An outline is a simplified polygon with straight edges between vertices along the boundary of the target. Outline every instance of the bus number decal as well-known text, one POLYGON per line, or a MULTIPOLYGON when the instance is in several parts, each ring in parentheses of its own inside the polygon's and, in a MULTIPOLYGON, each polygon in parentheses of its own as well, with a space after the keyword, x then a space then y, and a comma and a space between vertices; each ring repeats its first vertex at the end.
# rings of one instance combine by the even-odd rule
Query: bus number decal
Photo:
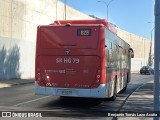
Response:
POLYGON ((77 36, 91 36, 91 29, 87 29, 83 28, 85 29, 77 29, 77 36))
POLYGON ((70 64, 73 63, 78 64, 80 62, 79 58, 56 58, 56 63, 66 63, 70 64))
POLYGON ((79 63, 79 58, 73 58, 73 63, 79 63))
POLYGON ((82 36, 88 36, 89 35, 89 31, 87 30, 82 30, 81 33, 82 36))

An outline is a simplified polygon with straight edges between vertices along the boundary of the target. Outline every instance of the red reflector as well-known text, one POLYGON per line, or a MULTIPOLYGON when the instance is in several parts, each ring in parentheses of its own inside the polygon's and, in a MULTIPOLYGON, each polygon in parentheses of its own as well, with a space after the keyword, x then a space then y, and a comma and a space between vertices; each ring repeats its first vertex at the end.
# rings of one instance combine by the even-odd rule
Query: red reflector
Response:
POLYGON ((100 78, 100 75, 97 75, 97 78, 100 78))
POLYGON ((37 73, 38 78, 40 75, 40 73, 37 73))

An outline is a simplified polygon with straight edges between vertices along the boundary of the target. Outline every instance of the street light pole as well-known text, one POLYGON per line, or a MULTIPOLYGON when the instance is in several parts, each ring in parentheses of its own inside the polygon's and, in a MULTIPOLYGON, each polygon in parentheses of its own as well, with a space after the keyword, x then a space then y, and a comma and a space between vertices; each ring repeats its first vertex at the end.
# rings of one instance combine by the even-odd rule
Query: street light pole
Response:
POLYGON ((65 1, 65 21, 66 19, 66 0, 65 1))
POLYGON ((151 43, 152 41, 152 33, 155 28, 155 26, 151 31, 151 43))
POLYGON ((108 6, 111 5, 109 4, 115 0, 110 0, 107 5, 107 21, 108 19, 108 6))
POLYGON ((154 27, 151 31, 151 36, 150 49, 149 55, 148 64, 150 66, 152 66, 153 61, 152 60, 152 33, 154 29, 154 27))
POLYGON ((96 2, 101 2, 105 4, 107 9, 107 22, 108 20, 108 4, 104 1, 98 1, 96 2))
MULTIPOLYGON (((160 109, 160 103, 159 105, 160 101, 160 78, 159 74, 160 76, 159 70, 160 72, 160 34, 159 36, 160 30, 160 0, 155 0, 155 14, 154 12, 155 16, 155 40, 154 45, 155 43, 154 54, 154 64, 155 62, 154 67, 155 70, 154 75, 154 111, 158 112, 160 109)), ((159 117, 154 117, 154 120, 159 120, 159 117)))
POLYGON ((97 2, 102 2, 106 5, 107 9, 107 22, 108 20, 108 8, 112 1, 113 2, 115 0, 111 0, 107 3, 104 1, 99 1, 97 2))

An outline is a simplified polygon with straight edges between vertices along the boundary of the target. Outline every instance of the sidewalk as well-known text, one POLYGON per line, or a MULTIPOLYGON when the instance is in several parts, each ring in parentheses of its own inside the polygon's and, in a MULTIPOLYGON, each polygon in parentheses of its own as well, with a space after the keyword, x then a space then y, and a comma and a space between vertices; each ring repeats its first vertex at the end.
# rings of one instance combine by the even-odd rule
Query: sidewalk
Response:
POLYGON ((14 79, 12 80, 4 80, 0 81, 0 88, 9 87, 14 86, 12 85, 26 84, 30 83, 34 83, 34 79, 14 79))
MULTIPOLYGON (((153 81, 151 81, 143 85, 134 92, 132 93, 134 94, 130 95, 128 99, 124 105, 121 110, 121 112, 128 112, 132 113, 136 112, 143 113, 151 112, 155 109, 153 107, 154 101, 153 97, 154 93, 153 88, 153 81)), ((153 117, 118 117, 118 120, 153 120, 153 117)))

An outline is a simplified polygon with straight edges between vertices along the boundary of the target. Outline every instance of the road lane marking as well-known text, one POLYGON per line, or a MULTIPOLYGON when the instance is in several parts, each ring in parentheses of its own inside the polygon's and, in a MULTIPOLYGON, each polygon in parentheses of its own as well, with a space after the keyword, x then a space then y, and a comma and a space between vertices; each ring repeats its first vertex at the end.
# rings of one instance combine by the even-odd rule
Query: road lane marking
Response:
POLYGON ((14 105, 13 104, 14 107, 25 104, 32 102, 33 102, 43 99, 50 97, 51 96, 46 96, 44 97, 43 97, 36 99, 24 102, 14 105))

